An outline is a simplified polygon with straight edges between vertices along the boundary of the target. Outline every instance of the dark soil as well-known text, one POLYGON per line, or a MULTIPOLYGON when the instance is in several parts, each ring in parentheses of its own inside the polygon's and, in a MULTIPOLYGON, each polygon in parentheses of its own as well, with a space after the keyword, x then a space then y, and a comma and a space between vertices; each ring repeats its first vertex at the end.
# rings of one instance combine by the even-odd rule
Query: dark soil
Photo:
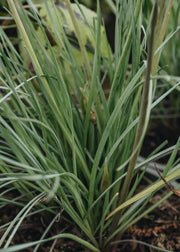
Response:
MULTIPOLYGON (((166 140, 168 141, 167 146, 166 144, 165 148, 170 147, 176 144, 178 139, 180 135, 180 129, 179 127, 180 123, 180 119, 179 117, 176 121, 176 124, 172 124, 171 120, 166 120, 166 124, 161 122, 160 120, 151 120, 150 125, 147 132, 146 136, 144 140, 143 146, 141 151, 141 155, 144 157, 146 157, 152 153, 158 146, 166 140)), ((166 156, 159 160, 158 161, 158 162, 163 163, 167 163, 169 156, 166 156)), ((177 155, 177 157, 180 157, 180 150, 177 155)))
MULTIPOLYGON (((148 215, 141 219, 138 223, 127 230, 122 237, 118 247, 117 252, 131 252, 129 251, 137 252, 156 251, 146 245, 148 244, 160 247, 169 251, 180 251, 180 200, 177 196, 173 195, 168 200, 164 201, 161 205, 148 215)), ((42 215, 35 214, 24 220, 15 236, 11 245, 20 244, 39 240, 52 218, 50 215, 48 222, 48 218, 41 214, 42 215)), ((82 252, 86 250, 78 244, 70 240, 64 239, 58 239, 54 241, 42 244, 38 251, 47 252, 51 251, 56 252, 82 252)), ((64 232, 70 232, 80 236, 77 229, 67 224, 60 218, 52 227, 46 236, 46 238, 64 232)), ((18 213, 19 209, 16 207, 8 205, 8 209, 1 211, 1 222, 5 223, 11 220, 18 213)), ((151 201, 150 204, 154 204, 162 198, 169 191, 165 190, 164 191, 156 194, 151 201)), ((25 252, 33 252, 33 247, 23 250, 25 252)))

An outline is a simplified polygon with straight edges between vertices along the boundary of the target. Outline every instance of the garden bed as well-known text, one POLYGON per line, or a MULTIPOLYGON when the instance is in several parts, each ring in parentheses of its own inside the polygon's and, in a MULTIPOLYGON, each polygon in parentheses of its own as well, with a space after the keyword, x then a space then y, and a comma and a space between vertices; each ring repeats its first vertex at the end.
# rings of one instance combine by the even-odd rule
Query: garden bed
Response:
MULTIPOLYGON (((172 196, 167 200, 165 201, 150 214, 128 229, 123 235, 120 243, 116 252, 150 252, 154 250, 148 245, 156 246, 169 251, 180 251, 180 202, 177 196, 172 196)), ((42 214, 37 214, 26 218, 21 225, 12 242, 11 245, 26 243, 39 240, 53 217, 48 214, 45 218, 42 214)), ((82 246, 70 240, 64 239, 57 239, 52 242, 48 242, 41 245, 39 251, 46 252, 84 252, 85 250, 82 246)), ((74 228, 61 219, 60 219, 52 226, 51 230, 47 233, 46 237, 50 237, 62 232, 66 232, 70 231, 77 235, 79 231, 74 228)), ((19 208, 9 204, 8 208, 1 210, 1 218, 2 222, 6 223, 11 220, 17 215, 19 208)), ((155 203, 168 193, 167 189, 155 194, 149 205, 155 204, 155 203)), ((22 251, 26 252, 33 252, 34 247, 31 247, 22 251)))

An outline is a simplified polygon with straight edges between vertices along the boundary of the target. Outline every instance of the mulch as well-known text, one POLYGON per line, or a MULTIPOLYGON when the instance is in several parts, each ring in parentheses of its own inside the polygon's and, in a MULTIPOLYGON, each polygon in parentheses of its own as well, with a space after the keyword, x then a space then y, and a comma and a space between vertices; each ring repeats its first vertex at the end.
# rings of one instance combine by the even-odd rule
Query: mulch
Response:
MULTIPOLYGON (((148 215, 144 218, 140 220, 137 224, 129 228, 125 234, 125 236, 132 237, 131 239, 137 240, 151 244, 170 251, 180 251, 180 200, 177 196, 173 195, 169 199, 164 201, 161 205, 148 215)), ((129 250, 126 247, 126 251, 134 251, 136 252, 140 251, 144 252, 149 251, 154 251, 144 245, 133 242, 130 246, 128 244, 129 250)), ((151 204, 154 204, 162 198, 168 191, 166 190, 162 193, 164 194, 158 193, 151 199, 151 204)))

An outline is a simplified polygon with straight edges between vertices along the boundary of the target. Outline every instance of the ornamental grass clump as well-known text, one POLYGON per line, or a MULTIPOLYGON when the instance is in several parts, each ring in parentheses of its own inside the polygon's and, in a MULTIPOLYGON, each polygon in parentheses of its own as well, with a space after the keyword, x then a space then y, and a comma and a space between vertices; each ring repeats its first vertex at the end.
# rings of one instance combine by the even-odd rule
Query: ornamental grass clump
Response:
POLYGON ((116 17, 114 54, 110 49, 102 23, 99 4, 97 0, 97 14, 89 10, 78 3, 72 4, 67 0, 62 2, 49 0, 35 5, 32 0, 28 0, 28 8, 24 8, 20 1, 8 0, 10 14, 16 23, 18 34, 18 48, 6 34, 3 27, 0 27, 1 42, 0 51, 0 75, 1 87, 0 108, 1 112, 0 121, 0 162, 1 208, 8 207, 9 202, 22 208, 13 220, 1 226, 4 231, 0 241, 1 251, 18 251, 34 246, 34 251, 40 251, 41 244, 50 241, 63 238, 71 239, 79 243, 89 251, 101 252, 110 251, 116 251, 117 243, 124 231, 152 210, 166 198, 172 194, 172 191, 152 207, 146 208, 147 204, 157 190, 165 185, 162 180, 155 182, 150 186, 136 195, 136 190, 144 175, 145 169, 150 161, 158 159, 167 154, 172 153, 162 175, 168 182, 178 177, 180 165, 175 159, 179 146, 179 140, 176 145, 164 150, 158 149, 143 162, 137 164, 137 159, 140 152, 152 109, 180 84, 180 80, 168 91, 155 99, 156 83, 157 78, 171 78, 171 76, 155 76, 163 44, 168 17, 166 13, 170 10, 172 1, 167 1, 167 5, 158 7, 158 2, 154 1, 152 12, 147 28, 143 27, 142 0, 132 1, 116 1, 114 8, 116 17), (25 218, 35 213, 39 210, 53 217, 51 222, 38 241, 11 246, 12 239, 25 218), (72 232, 59 234, 49 237, 47 233, 59 216, 68 223, 80 230, 79 235, 72 232), (12 191, 16 191, 19 197, 8 199, 12 191), (103 87, 108 82, 109 90, 103 87), (142 30, 144 34, 142 39, 142 30))

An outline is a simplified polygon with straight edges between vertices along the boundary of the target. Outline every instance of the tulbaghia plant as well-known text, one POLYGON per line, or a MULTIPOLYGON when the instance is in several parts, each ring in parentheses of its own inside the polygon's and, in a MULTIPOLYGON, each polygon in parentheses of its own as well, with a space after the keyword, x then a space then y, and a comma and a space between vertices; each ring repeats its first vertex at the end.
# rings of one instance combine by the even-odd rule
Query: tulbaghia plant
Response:
POLYGON ((101 17, 99 2, 97 0, 97 13, 92 12, 77 2, 72 5, 69 0, 63 1, 39 1, 38 4, 30 0, 23 6, 20 1, 8 0, 10 14, 16 24, 18 36, 15 44, 5 33, 5 27, 0 27, 0 87, 1 91, 0 104, 0 184, 1 188, 0 195, 1 208, 9 207, 9 203, 19 206, 20 210, 13 220, 0 226, 3 233, 0 241, 1 251, 19 251, 29 247, 34 247, 34 251, 39 251, 42 243, 63 238, 71 239, 85 247, 87 251, 101 252, 116 251, 117 245, 121 236, 129 227, 151 211, 166 198, 170 196, 171 192, 164 198, 152 207, 147 208, 147 204, 157 190, 164 186, 164 180, 156 181, 149 187, 137 194, 136 190, 144 177, 145 169, 149 162, 171 153, 171 157, 164 170, 163 175, 168 182, 177 178, 180 174, 179 170, 180 164, 174 160, 179 147, 179 142, 170 148, 163 150, 159 148, 143 162, 137 164, 137 158, 140 152, 152 109, 180 84, 178 78, 172 88, 155 99, 156 83, 157 79, 171 78, 171 76, 157 76, 156 72, 163 44, 168 17, 172 1, 166 1, 167 5, 161 6, 157 3, 165 1, 154 1, 148 27, 144 30, 143 23, 142 0, 121 1, 117 0, 113 7, 116 19, 114 54, 110 49, 101 17), (11 241, 24 219, 39 211, 51 216, 52 220, 39 241, 11 246, 11 241), (48 232, 59 216, 63 220, 78 229, 80 233, 65 232, 49 237, 48 232), (17 197, 11 198, 12 192, 16 193, 17 197))

